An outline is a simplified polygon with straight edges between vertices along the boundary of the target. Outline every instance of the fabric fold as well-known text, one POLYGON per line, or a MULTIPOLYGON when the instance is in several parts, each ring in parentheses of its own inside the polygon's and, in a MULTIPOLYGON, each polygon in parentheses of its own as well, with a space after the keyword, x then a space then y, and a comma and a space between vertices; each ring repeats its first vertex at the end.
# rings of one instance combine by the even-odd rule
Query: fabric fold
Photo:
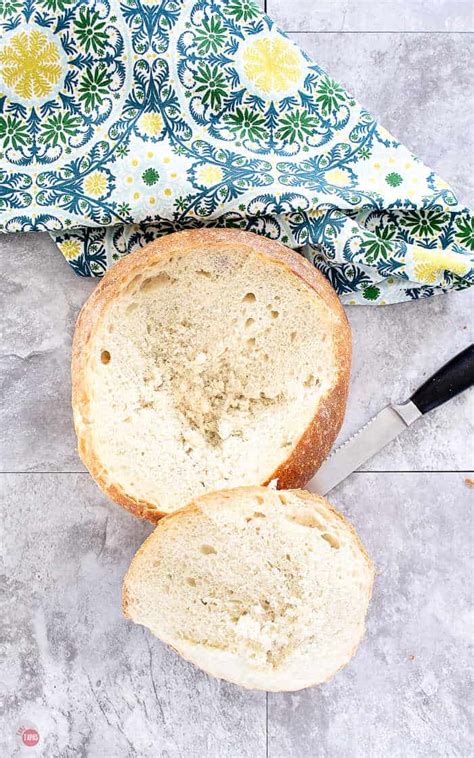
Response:
POLYGON ((0 184, 0 218, 2 231, 48 230, 77 274, 99 277, 119 258, 160 235, 197 226, 237 227, 265 235, 298 249, 329 278, 345 303, 381 304, 409 300, 471 285, 473 280, 474 222, 470 211, 460 205, 450 187, 383 128, 357 101, 304 53, 250 0, 134 0, 93 2, 38 0, 24 5, 6 5, 0 23, 0 143, 2 150, 0 184))

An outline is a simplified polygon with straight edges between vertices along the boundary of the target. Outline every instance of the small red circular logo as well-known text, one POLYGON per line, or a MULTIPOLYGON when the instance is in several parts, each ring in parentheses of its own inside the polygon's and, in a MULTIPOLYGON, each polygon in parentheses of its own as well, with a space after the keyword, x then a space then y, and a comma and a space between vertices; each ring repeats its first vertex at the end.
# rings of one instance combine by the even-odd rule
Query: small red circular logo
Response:
POLYGON ((34 746, 38 744, 39 740, 39 734, 37 730, 33 728, 27 728, 22 732, 21 737, 22 741, 25 746, 34 746))

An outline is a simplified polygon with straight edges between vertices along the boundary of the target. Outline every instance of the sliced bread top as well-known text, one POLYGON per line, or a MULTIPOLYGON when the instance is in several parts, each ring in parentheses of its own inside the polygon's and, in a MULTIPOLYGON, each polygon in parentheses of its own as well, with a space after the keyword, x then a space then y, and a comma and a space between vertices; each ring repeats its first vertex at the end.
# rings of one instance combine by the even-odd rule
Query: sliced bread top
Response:
POLYGON ((281 487, 303 486, 326 456, 342 423, 347 395, 351 351, 350 330, 338 298, 324 277, 299 255, 279 244, 250 233, 225 230, 197 230, 169 235, 124 258, 108 272, 82 310, 75 332, 72 367, 74 416, 81 458, 101 487, 112 498, 137 514, 155 520, 200 494, 224 487, 267 483, 276 477, 281 487))
POLYGON ((364 632, 364 622, 374 575, 373 567, 352 526, 321 497, 299 490, 277 491, 260 486, 216 492, 200 497, 183 509, 163 519, 136 554, 124 580, 123 607, 125 614, 136 622, 145 626, 184 657, 211 674, 246 687, 267 690, 295 690, 326 681, 351 658, 364 632))

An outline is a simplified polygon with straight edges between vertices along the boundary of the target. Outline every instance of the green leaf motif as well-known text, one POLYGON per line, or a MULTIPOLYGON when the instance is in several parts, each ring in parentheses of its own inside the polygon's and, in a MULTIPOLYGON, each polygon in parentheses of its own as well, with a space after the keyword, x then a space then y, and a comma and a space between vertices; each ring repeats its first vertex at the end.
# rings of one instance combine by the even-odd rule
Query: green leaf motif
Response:
POLYGON ((151 186, 159 180, 160 176, 159 172, 155 168, 151 167, 143 171, 142 177, 143 181, 147 186, 151 186))
POLYGON ((403 183, 403 179, 401 175, 399 173, 395 172, 390 172, 390 173, 386 175, 385 180, 388 185, 395 188, 399 186, 403 183))
POLYGON ((214 15, 209 19, 204 19, 202 26, 196 33, 196 41, 200 53, 208 54, 211 50, 217 53, 224 43, 226 36, 226 31, 220 19, 214 15))
POLYGON ((267 134, 265 127, 265 118, 261 115, 246 108, 236 108, 235 113, 229 114, 224 117, 224 121, 228 124, 229 128, 234 134, 242 139, 247 138, 253 141, 266 138, 267 134))
POLYGON ((67 113, 60 113, 50 117, 43 126, 41 136, 41 141, 45 143, 50 143, 53 147, 57 146, 59 142, 66 144, 67 140, 67 136, 73 136, 80 123, 80 119, 67 113))
POLYGON ((386 260, 389 254, 394 251, 394 240, 396 233, 396 229, 393 225, 389 224, 387 226, 377 232, 373 233, 363 242, 361 246, 365 254, 368 263, 372 263, 379 258, 386 260))
POLYGON ((363 296, 365 300, 373 301, 377 300, 380 295, 380 290, 377 286, 373 285, 368 285, 363 290, 363 296))
POLYGON ((20 0, 0 0, 0 17, 7 18, 17 12, 23 4, 20 0))
POLYGON ((463 217, 456 220, 456 237, 460 244, 474 251, 474 218, 463 217))
POLYGON ((111 78, 105 69, 98 66, 93 69, 87 69, 83 77, 79 86, 80 100, 84 101, 87 112, 102 104, 105 95, 108 93, 108 89, 111 83, 111 78))
POLYGON ((258 6, 253 0, 232 0, 226 10, 230 14, 234 16, 237 21, 242 21, 246 22, 257 17, 261 12, 258 6))
POLYGON ((131 213, 131 207, 128 203, 124 202, 117 206, 117 210, 120 215, 122 216, 126 216, 131 213))
POLYGON ((3 142, 3 147, 5 148, 11 145, 15 150, 23 146, 29 144, 30 140, 28 134, 27 125, 25 124, 19 119, 9 115, 5 117, 0 117, 0 138, 3 142))
POLYGON ((327 116, 336 111, 337 111, 346 98, 343 88, 328 76, 324 76, 321 81, 317 89, 317 94, 316 101, 320 103, 323 111, 327 116))
POLYGON ((39 3, 45 7, 50 11, 55 12, 63 12, 69 5, 73 4, 76 0, 39 0, 39 3))
POLYGON ((200 65, 198 71, 195 75, 195 80, 199 85, 195 91, 202 95, 202 101, 204 105, 209 104, 214 110, 221 106, 223 97, 226 95, 226 81, 225 77, 219 70, 218 66, 211 66, 205 63, 200 65))
POLYGON ((318 119, 310 114, 305 110, 295 110, 282 117, 279 122, 280 126, 276 133, 278 138, 292 142, 296 140, 302 142, 306 136, 311 136, 318 123, 318 119))
POLYGON ((406 227, 415 236, 423 237, 435 236, 441 231, 448 218, 447 214, 441 210, 433 209, 423 209, 408 211, 402 216, 401 221, 402 225, 406 227))
POLYGON ((91 49, 96 53, 101 53, 106 44, 107 40, 107 34, 103 31, 106 25, 106 21, 101 21, 99 17, 99 13, 83 6, 81 6, 79 13, 79 17, 74 23, 77 36, 87 53, 91 49))

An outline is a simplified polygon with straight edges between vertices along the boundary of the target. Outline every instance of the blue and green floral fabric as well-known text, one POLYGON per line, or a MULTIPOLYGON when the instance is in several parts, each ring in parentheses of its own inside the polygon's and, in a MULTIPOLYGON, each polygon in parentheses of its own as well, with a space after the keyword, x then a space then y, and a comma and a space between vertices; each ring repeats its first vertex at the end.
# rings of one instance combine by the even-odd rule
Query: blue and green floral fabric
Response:
POLYGON ((77 274, 99 276, 119 258, 156 237, 180 229, 206 225, 247 229, 300 248, 328 277, 346 303, 387 303, 427 296, 446 289, 462 289, 473 281, 474 222, 468 210, 460 207, 450 187, 394 139, 369 113, 276 27, 250 0, 0 0, 0 218, 2 231, 48 230, 77 274))

